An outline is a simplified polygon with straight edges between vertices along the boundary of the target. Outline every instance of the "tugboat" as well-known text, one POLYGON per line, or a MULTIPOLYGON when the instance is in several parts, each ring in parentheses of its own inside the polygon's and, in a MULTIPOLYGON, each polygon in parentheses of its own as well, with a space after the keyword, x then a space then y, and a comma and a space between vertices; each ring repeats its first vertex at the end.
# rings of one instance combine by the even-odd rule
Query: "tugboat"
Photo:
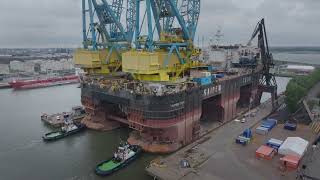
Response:
POLYGON ((68 136, 79 132, 85 129, 86 127, 86 126, 82 124, 74 123, 71 119, 69 114, 65 114, 63 118, 64 120, 65 125, 62 128, 61 126, 61 130, 57 131, 55 131, 47 133, 42 137, 44 141, 52 141, 60 139, 68 136))
POLYGON ((137 158, 138 156, 142 151, 141 147, 137 145, 131 145, 126 142, 124 143, 120 143, 119 147, 118 147, 116 152, 114 153, 113 157, 109 159, 98 164, 95 169, 95 173, 100 176, 106 176, 111 174, 126 166, 131 162, 137 158))

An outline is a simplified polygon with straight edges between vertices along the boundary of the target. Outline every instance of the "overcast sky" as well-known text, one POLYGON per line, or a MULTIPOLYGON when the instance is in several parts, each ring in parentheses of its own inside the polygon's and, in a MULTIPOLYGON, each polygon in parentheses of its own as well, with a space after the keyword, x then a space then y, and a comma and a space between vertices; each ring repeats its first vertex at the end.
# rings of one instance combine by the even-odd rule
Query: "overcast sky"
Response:
MULTIPOLYGON (((198 35, 207 37, 213 36, 219 26, 222 28, 225 43, 246 43, 250 36, 258 20, 263 17, 266 19, 267 31, 269 36, 270 44, 274 46, 295 46, 299 45, 312 46, 320 46, 320 0, 201 0, 201 12, 198 29, 198 35)), ((0 47, 77 47, 81 45, 82 38, 81 31, 81 0, 0 0, 0 47)))

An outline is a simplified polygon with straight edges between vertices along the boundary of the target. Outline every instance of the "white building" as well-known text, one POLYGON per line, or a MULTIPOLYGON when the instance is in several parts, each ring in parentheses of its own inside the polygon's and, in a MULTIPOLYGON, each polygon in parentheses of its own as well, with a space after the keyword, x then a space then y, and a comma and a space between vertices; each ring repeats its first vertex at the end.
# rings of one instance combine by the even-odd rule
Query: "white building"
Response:
POLYGON ((13 61, 10 61, 10 69, 14 71, 24 71, 24 62, 20 61, 15 61, 17 60, 13 61))
POLYGON ((10 73, 9 66, 8 64, 0 64, 0 74, 9 74, 10 73))
POLYGON ((61 59, 60 61, 50 60, 44 61, 40 64, 40 68, 42 72, 54 71, 59 70, 70 70, 74 68, 74 61, 71 59, 61 59))
POLYGON ((287 69, 288 71, 299 72, 310 73, 314 71, 315 69, 316 68, 312 66, 302 65, 287 65, 287 69))
POLYGON ((30 60, 25 62, 17 61, 11 61, 10 64, 10 69, 14 71, 26 72, 31 73, 35 72, 35 69, 40 69, 41 72, 57 71, 62 70, 69 70, 74 69, 74 63, 73 59, 61 59, 60 61, 52 60, 30 60))
POLYGON ((292 65, 288 64, 290 65, 280 65, 278 68, 278 73, 282 72, 291 73, 302 75, 306 75, 312 73, 315 69, 315 67, 314 66, 306 65, 292 65))
POLYGON ((25 63, 24 61, 24 66, 23 70, 24 72, 33 73, 35 68, 35 62, 31 61, 26 61, 25 63))

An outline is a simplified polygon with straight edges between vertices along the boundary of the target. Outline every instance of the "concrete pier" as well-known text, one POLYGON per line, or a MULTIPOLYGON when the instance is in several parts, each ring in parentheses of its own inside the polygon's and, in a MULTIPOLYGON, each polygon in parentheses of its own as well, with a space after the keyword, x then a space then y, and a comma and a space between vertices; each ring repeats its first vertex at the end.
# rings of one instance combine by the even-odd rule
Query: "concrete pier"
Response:
POLYGON ((247 122, 243 123, 232 121, 214 130, 188 146, 167 157, 154 160, 150 164, 146 169, 149 175, 157 179, 164 180, 194 180, 198 179, 205 180, 236 179, 258 179, 262 180, 275 179, 291 179, 295 177, 295 173, 291 172, 285 176, 282 175, 278 169, 279 156, 275 157, 272 161, 266 161, 255 159, 255 150, 269 138, 271 137, 278 138, 284 138, 288 136, 299 136, 308 139, 315 137, 307 127, 300 127, 298 134, 283 130, 283 126, 280 125, 271 131, 269 135, 263 136, 254 134, 253 142, 244 147, 234 142, 235 137, 243 132, 244 129, 252 127, 254 129, 260 121, 272 113, 272 106, 270 101, 267 101, 256 109, 257 112, 255 117, 251 117, 247 119, 247 122), (181 160, 187 160, 191 167, 189 168, 182 168, 180 164, 181 160))

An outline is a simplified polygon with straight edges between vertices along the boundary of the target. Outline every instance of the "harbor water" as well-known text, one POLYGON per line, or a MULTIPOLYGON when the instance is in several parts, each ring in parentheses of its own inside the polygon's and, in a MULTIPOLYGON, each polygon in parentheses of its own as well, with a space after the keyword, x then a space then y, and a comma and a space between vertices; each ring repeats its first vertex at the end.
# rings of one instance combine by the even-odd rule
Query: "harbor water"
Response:
MULTIPOLYGON (((61 112, 70 110, 72 106, 80 105, 80 89, 75 85, 68 85, 48 88, 18 91, 7 89, 0 90, 0 179, 7 180, 23 179, 70 180, 110 179, 114 180, 127 179, 136 179, 143 180, 151 179, 144 170, 150 161, 156 157, 156 155, 144 154, 137 160, 124 169, 119 171, 108 177, 100 178, 94 174, 94 168, 96 164, 110 157, 120 141, 120 139, 126 139, 130 131, 126 128, 122 128, 108 132, 101 132, 89 130, 79 134, 51 143, 46 143, 42 141, 41 136, 52 129, 43 123, 40 119, 40 115, 45 112, 50 113, 61 112)), ((279 92, 284 91, 289 78, 277 78, 279 88, 279 92)))
POLYGON ((101 132, 89 130, 55 142, 46 143, 42 141, 41 136, 52 129, 44 124, 40 119, 40 115, 44 112, 52 113, 70 110, 72 106, 80 104, 80 89, 75 85, 68 85, 54 87, 20 91, 14 91, 10 89, 6 89, 0 90, 0 180, 7 180, 26 179, 41 180, 80 180, 110 179, 115 180, 135 178, 136 179, 149 179, 144 170, 145 166, 155 157, 146 153, 128 167, 106 178, 101 178, 96 176, 93 171, 96 164, 112 156, 114 151, 121 139, 125 140, 128 135, 129 131, 126 127, 109 132, 101 132))

